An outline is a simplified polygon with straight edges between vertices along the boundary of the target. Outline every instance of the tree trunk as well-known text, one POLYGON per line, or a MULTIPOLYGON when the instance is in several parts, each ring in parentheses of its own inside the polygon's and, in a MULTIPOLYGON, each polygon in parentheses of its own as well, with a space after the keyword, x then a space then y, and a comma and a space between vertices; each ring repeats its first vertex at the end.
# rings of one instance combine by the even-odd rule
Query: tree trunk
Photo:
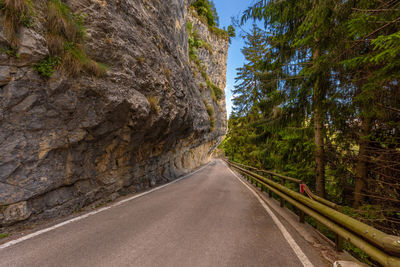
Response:
MULTIPOLYGON (((316 175, 316 191, 317 195, 321 197, 325 197, 325 171, 324 148, 324 140, 323 135, 324 123, 324 116, 323 107, 324 91, 321 74, 318 74, 314 85, 313 92, 313 98, 314 120, 314 129, 315 153, 316 175)), ((313 53, 314 63, 320 55, 320 49, 316 48, 313 53)))
POLYGON ((364 197, 361 193, 365 187, 368 173, 367 172, 367 158, 368 152, 367 150, 369 143, 366 137, 367 137, 370 131, 370 127, 371 121, 369 118, 362 118, 361 124, 361 130, 359 140, 359 151, 356 170, 356 177, 354 191, 354 197, 353 208, 357 208, 364 202, 364 197))

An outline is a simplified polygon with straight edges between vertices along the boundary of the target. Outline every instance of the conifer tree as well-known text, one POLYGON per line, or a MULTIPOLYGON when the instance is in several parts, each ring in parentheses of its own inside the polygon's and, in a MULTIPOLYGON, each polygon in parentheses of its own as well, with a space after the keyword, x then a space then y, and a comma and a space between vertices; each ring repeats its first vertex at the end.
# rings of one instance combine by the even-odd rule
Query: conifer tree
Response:
POLYGON ((355 210, 346 207, 347 211, 386 232, 400 234, 400 213, 395 211, 400 199, 400 98, 400 2, 389 0, 357 0, 339 1, 329 0, 297 1, 259 0, 244 12, 242 22, 252 19, 263 21, 266 28, 258 30, 263 46, 259 55, 249 47, 257 47, 258 40, 248 38, 244 51, 248 60, 239 70, 235 92, 234 111, 229 122, 229 132, 223 145, 229 157, 243 163, 276 171, 314 184, 318 194, 345 206, 354 206, 355 210))
POLYGON ((267 44, 262 30, 255 25, 254 24, 251 33, 247 34, 244 48, 242 50, 246 63, 241 67, 237 69, 237 76, 235 79, 236 83, 235 88, 233 91, 234 97, 233 101, 234 107, 234 112, 238 115, 245 115, 252 111, 256 111, 261 95, 260 81, 258 77, 262 70, 262 64, 263 64, 267 49, 267 44))

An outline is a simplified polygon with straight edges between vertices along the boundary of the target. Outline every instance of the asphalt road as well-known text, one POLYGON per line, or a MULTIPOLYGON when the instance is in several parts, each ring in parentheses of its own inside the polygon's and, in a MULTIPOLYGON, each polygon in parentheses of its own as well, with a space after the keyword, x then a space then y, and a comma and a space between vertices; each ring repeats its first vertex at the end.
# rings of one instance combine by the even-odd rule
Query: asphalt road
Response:
MULTIPOLYGON (((296 253, 274 221, 251 191, 235 177, 222 161, 216 160, 205 168, 186 178, 158 190, 74 222, 62 226, 11 246, 0 249, 0 266, 159 266, 306 266, 296 253)), ((306 257, 315 266, 325 266, 313 248, 294 234, 292 229, 287 229, 306 257)), ((285 228, 290 227, 283 222, 285 228)))

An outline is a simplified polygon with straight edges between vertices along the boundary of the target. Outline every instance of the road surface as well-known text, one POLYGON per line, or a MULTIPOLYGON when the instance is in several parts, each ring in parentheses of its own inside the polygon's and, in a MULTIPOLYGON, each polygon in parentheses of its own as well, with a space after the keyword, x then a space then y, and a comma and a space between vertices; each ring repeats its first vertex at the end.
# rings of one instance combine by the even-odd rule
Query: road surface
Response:
POLYGON ((71 222, 13 245, 0 247, 0 266, 148 266, 319 266, 326 266, 315 250, 292 230, 286 222, 275 222, 281 218, 277 216, 273 219, 257 198, 228 168, 223 161, 217 160, 197 172, 181 180, 142 196, 130 200, 79 220, 71 222))

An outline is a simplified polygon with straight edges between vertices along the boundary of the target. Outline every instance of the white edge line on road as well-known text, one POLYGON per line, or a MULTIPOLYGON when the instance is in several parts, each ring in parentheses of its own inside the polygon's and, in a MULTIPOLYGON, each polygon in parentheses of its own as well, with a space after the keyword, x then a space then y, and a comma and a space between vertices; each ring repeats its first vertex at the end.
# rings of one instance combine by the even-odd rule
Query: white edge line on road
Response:
POLYGON ((227 166, 227 167, 240 182, 244 185, 251 191, 261 204, 273 220, 295 253, 299 259, 305 267, 312 267, 314 266, 298 245, 290 234, 276 216, 268 206, 254 190, 248 185, 234 172, 227 166))
POLYGON ((211 162, 189 174, 184 175, 184 176, 173 181, 145 192, 141 193, 120 201, 116 203, 111 205, 85 214, 71 219, 55 225, 38 231, 24 236, 20 238, 16 239, 0 245, 0 250, 17 244, 27 240, 45 233, 61 227, 68 224, 81 220, 88 217, 120 205, 127 202, 143 196, 151 193, 158 190, 175 183, 192 175, 200 171, 209 166, 211 162))

